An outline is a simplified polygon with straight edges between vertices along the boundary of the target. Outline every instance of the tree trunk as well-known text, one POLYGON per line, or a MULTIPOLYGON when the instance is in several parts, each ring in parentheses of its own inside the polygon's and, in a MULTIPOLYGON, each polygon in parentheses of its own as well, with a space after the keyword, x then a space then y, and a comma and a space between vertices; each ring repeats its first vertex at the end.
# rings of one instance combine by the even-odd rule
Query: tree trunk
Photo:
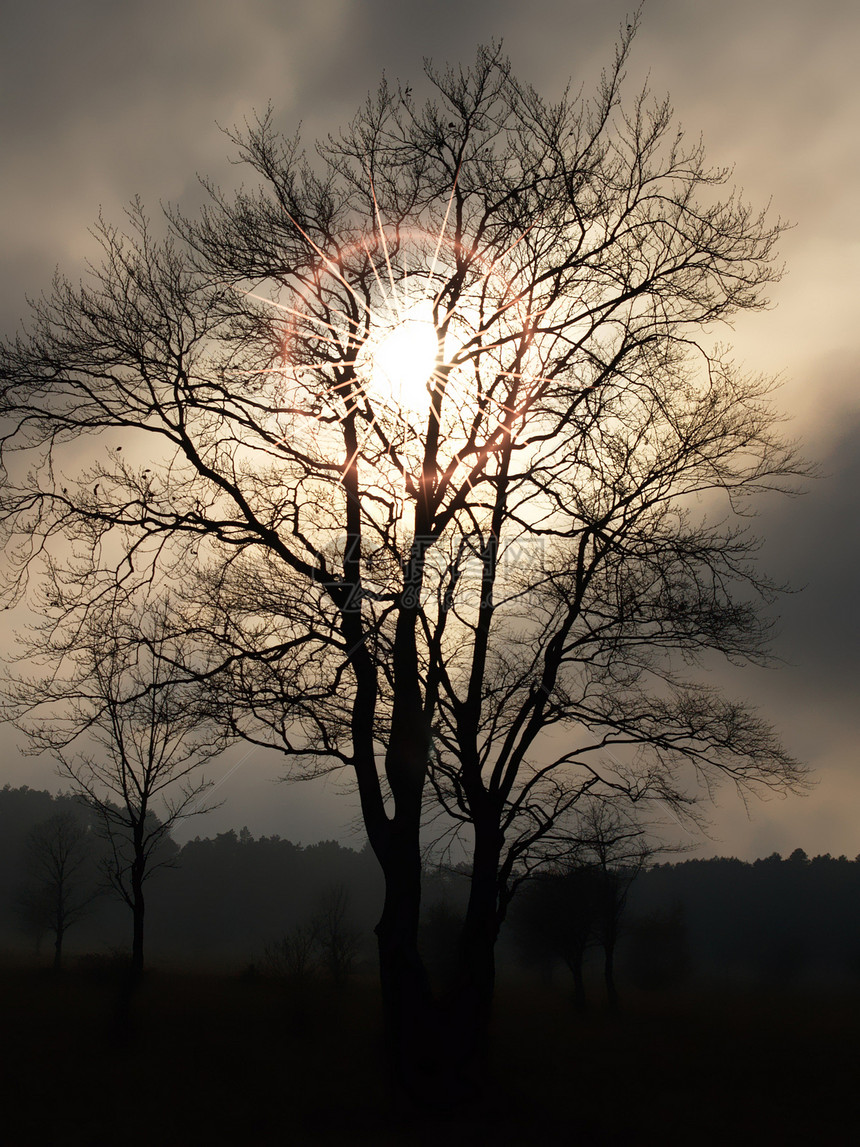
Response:
POLYGON ((618 997, 614 974, 614 960, 615 936, 610 936, 604 944, 604 976, 607 998, 607 1005, 610 1012, 618 1011, 618 997))
POLYGON ((499 926, 498 899, 498 869, 503 837, 494 821, 484 825, 475 822, 475 843, 469 901, 460 944, 460 975, 457 996, 457 1009, 459 1020, 464 1026, 460 1048, 464 1068, 469 1075, 476 1076, 478 1084, 486 1068, 489 1049, 489 1032, 495 983, 495 947, 499 926))
POLYGON ((380 858, 385 880, 385 897, 382 915, 376 929, 387 1054, 394 1084, 412 1103, 423 1105, 439 1100, 433 1076, 439 1065, 437 1043, 429 981, 418 950, 418 929, 421 889, 421 868, 417 834, 394 820, 384 853, 380 858))
MULTIPOLYGON (((383 828, 371 803, 371 821, 364 811, 369 837, 385 877, 385 900, 377 934, 386 1040, 393 1082, 415 1104, 438 1103, 446 1088, 439 1078, 447 1059, 432 1001, 428 978, 417 946, 421 894, 421 818, 423 790, 427 774, 431 737, 419 684, 420 677, 416 643, 417 605, 423 570, 423 543, 416 542, 404 576, 404 600, 397 622, 392 661, 395 690, 389 741, 386 752, 385 771, 396 811, 383 828)), ((420 539, 428 532, 416 521, 416 534, 420 539)))
POLYGON ((62 925, 58 925, 55 934, 54 953, 53 968, 55 972, 60 972, 62 964, 62 952, 64 933, 64 929, 62 925))
POLYGON ((131 878, 131 904, 133 924, 131 962, 129 968, 122 974, 112 1032, 113 1040, 120 1046, 126 1046, 133 1039, 132 1001, 143 974, 145 901, 143 890, 143 861, 136 860, 132 863, 131 878))
POLYGON ((136 985, 142 976, 144 964, 144 936, 145 902, 143 890, 143 883, 139 873, 132 871, 132 901, 133 927, 131 961, 131 977, 132 985, 136 985))
POLYGON ((574 990, 574 1008, 577 1013, 584 1014, 587 1010, 587 1002, 584 984, 583 970, 584 950, 579 950, 573 958, 570 965, 573 978, 574 990))

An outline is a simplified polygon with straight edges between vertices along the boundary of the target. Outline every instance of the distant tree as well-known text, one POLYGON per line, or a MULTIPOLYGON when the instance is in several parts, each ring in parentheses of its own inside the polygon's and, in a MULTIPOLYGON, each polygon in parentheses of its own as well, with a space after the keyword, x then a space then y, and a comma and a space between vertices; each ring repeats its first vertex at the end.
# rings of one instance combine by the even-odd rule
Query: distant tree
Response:
POLYGON ((325 890, 312 917, 296 924, 280 939, 266 943, 263 963, 271 973, 296 981, 302 981, 318 971, 322 971, 339 984, 352 973, 363 935, 351 918, 349 893, 344 885, 336 884, 325 890))
POLYGON ((16 908, 20 921, 27 931, 37 936, 49 931, 54 936, 54 970, 60 970, 62 963, 63 944, 67 931, 88 913, 98 893, 92 833, 90 827, 72 813, 60 812, 32 828, 27 839, 24 859, 26 882, 17 897, 16 908))
POLYGON ((345 886, 340 884, 331 887, 323 893, 318 911, 313 920, 313 929, 320 952, 321 964, 335 982, 340 982, 347 978, 353 970, 360 947, 362 936, 361 930, 352 922, 350 915, 350 896, 345 886))
MULTIPOLYGON (((6 783, 0 790, 0 934, 11 922, 3 917, 7 910, 11 910, 26 876, 23 864, 26 853, 27 839, 32 829, 59 813, 68 812, 80 818, 81 808, 77 799, 67 794, 53 794, 26 786, 14 787, 6 783)), ((20 930, 17 919, 14 925, 16 933, 20 930)))
POLYGON ((458 948, 463 922, 463 909, 445 897, 431 902, 423 913, 420 931, 421 949, 429 973, 435 982, 448 990, 456 981, 458 948))
POLYGON ((565 852, 564 858, 537 868, 535 876, 525 882, 521 903, 513 915, 520 948, 528 961, 561 959, 573 974, 575 1003, 578 1010, 586 1009, 583 963, 587 947, 598 944, 604 953, 604 979, 609 1010, 617 1008, 618 997, 615 973, 615 954, 630 887, 652 857, 662 852, 680 850, 657 842, 643 824, 619 809, 616 803, 588 797, 577 806, 573 822, 568 819, 568 838, 556 834, 555 847, 565 852))
POLYGON ((631 925, 626 954, 626 971, 635 986, 646 991, 658 991, 679 986, 689 977, 692 967, 688 942, 685 911, 682 904, 676 903, 665 909, 656 910, 634 921, 631 925))
POLYGON ((132 913, 131 979, 139 978, 144 965, 145 885, 155 872, 173 863, 176 850, 170 839, 171 830, 183 819, 208 811, 204 801, 210 785, 200 773, 201 766, 224 748, 224 738, 215 731, 199 688, 175 673, 176 650, 166 630, 164 603, 151 602, 134 610, 105 604, 89 613, 83 625, 71 632, 47 626, 38 627, 34 646, 50 666, 46 673, 19 680, 15 688, 19 725, 29 734, 32 752, 50 751, 74 791, 95 814, 98 830, 109 846, 103 866, 109 884, 132 913))
POLYGON ((522 957, 528 964, 549 966, 560 959, 573 976, 574 1005, 577 1011, 585 1011, 587 1002, 583 971, 586 950, 594 941, 602 891, 600 875, 593 866, 569 861, 540 872, 524 886, 512 913, 511 922, 522 957))
POLYGON ((264 965, 269 973, 300 983, 308 979, 318 967, 319 948, 319 934, 315 922, 298 923, 283 936, 266 944, 264 952, 264 965))
POLYGON ((657 841, 640 822, 620 812, 616 804, 596 800, 586 801, 579 812, 578 847, 595 869, 596 935, 604 954, 604 979, 609 1010, 617 1008, 618 996, 615 975, 615 955, 623 916, 632 884, 651 860, 660 853, 685 851, 683 846, 668 846, 657 841))

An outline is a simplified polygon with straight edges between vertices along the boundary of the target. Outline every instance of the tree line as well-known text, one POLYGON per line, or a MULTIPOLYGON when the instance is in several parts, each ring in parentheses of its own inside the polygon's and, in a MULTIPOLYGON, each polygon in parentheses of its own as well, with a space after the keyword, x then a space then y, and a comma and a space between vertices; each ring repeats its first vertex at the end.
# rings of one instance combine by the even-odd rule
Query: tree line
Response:
MULTIPOLYGON (((631 864, 629 856, 601 865, 592 859, 532 876, 521 887, 500 942, 501 965, 510 973, 553 975, 556 985, 568 984, 578 1007, 615 997, 614 971, 606 977, 606 951, 618 956, 621 997, 626 987, 651 990, 717 979, 772 985, 802 982, 851 982, 860 977, 860 857, 807 856, 800 848, 784 859, 775 854, 752 862, 724 858, 631 864)), ((372 854, 329 841, 302 847, 278 836, 257 837, 245 829, 192 840, 169 849, 173 871, 163 873, 154 888, 148 937, 151 959, 199 968, 252 969, 261 974, 296 974, 323 958, 341 971, 370 966, 373 926, 383 890, 372 854), (324 958, 322 935, 332 947, 324 958)), ((51 912, 33 913, 36 892, 46 884, 43 866, 33 863, 33 847, 56 823, 72 824, 87 837, 86 863, 70 873, 68 947, 73 955, 131 949, 128 913, 119 896, 109 896, 97 869, 111 854, 101 849, 85 808, 71 797, 6 786, 0 795, 0 936, 7 951, 32 952, 41 934, 43 955, 51 950, 56 937, 51 912)), ((422 939, 429 966, 440 984, 446 983, 455 965, 458 928, 468 900, 468 871, 439 869, 425 873, 426 897, 422 920, 422 939)))

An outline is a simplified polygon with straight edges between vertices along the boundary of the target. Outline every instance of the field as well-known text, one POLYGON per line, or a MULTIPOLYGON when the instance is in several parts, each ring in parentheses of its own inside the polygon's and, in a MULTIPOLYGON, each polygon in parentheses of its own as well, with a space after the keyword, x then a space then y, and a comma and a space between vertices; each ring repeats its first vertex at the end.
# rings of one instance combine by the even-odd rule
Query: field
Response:
POLYGON ((55 976, 36 968, 0 970, 3 1098, 0 1138, 9 1147, 130 1145, 406 1145, 639 1145, 852 1144, 860 1141, 855 1096, 860 1058, 860 998, 825 993, 708 992, 627 997, 617 1018, 598 1011, 585 1019, 575 1016, 563 987, 501 986, 495 1022, 491 1077, 482 1099, 463 1109, 408 1113, 392 1102, 381 1066, 377 990, 372 981, 354 981, 337 990, 318 982, 298 990, 259 975, 205 976, 155 970, 147 975, 135 1000, 132 1035, 120 1045, 110 1035, 117 997, 117 975, 108 966, 96 965, 55 976))

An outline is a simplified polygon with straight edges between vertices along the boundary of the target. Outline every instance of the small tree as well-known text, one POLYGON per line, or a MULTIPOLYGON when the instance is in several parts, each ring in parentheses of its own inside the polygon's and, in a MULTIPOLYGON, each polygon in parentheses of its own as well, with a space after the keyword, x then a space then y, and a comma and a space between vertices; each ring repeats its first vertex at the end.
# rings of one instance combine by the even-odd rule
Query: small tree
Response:
POLYGON ((322 894, 318 909, 310 919, 296 925, 283 937, 266 945, 264 957, 267 968, 274 974, 301 982, 319 969, 339 984, 352 972, 361 942, 362 932, 350 920, 350 896, 344 885, 338 884, 330 887, 322 894))
POLYGON ((20 921, 27 931, 39 937, 46 931, 54 935, 54 969, 58 971, 62 965, 63 944, 67 931, 88 913, 98 893, 92 834, 89 826, 71 812, 62 812, 33 827, 28 836, 25 847, 26 882, 17 897, 16 908, 20 921))
POLYGON ((335 982, 342 982, 352 972, 361 944, 361 930, 350 921, 350 900, 348 890, 342 885, 336 885, 323 892, 319 910, 313 921, 313 929, 320 952, 322 965, 335 982))
POLYGON ((315 922, 297 924, 281 938, 271 941, 264 948, 264 964, 267 970, 274 975, 285 978, 300 984, 307 980, 315 971, 318 961, 318 934, 315 922))
POLYGON ((656 842, 643 825, 610 803, 592 800, 586 803, 579 814, 580 841, 596 872, 597 890, 596 936, 604 952, 604 979, 609 1009, 616 1010, 618 999, 615 977, 615 956, 621 923, 632 884, 655 855, 668 852, 676 853, 686 851, 683 845, 668 846, 656 842))
POLYGON ((223 736, 214 731, 207 701, 197 686, 175 673, 176 649, 167 632, 164 603, 150 603, 144 608, 102 607, 89 613, 84 624, 72 631, 40 626, 34 645, 52 666, 48 674, 18 681, 15 693, 21 726, 29 735, 33 752, 51 751, 71 786, 96 816, 99 831, 109 846, 103 868, 109 884, 130 909, 132 917, 131 978, 135 983, 144 968, 145 885, 156 871, 174 863, 170 832, 180 821, 209 810, 203 802, 210 785, 201 774, 201 767, 224 747, 223 736))
POLYGON ((525 958, 534 961, 562 959, 573 975, 576 1009, 584 1011, 586 1000, 582 967, 587 947, 598 944, 603 950, 604 981, 609 1010, 617 1009, 618 997, 615 975, 615 954, 630 887, 652 857, 661 853, 684 851, 683 847, 658 844, 643 825, 620 810, 616 804, 591 798, 579 803, 568 840, 556 835, 553 846, 564 857, 553 861, 541 857, 535 875, 527 881, 514 917, 515 930, 525 958))
POLYGON ((577 1011, 584 1012, 587 1004, 583 970, 586 949, 594 942, 595 925, 600 911, 601 884, 599 875, 593 867, 569 861, 541 872, 529 881, 523 889, 512 915, 512 924, 522 956, 528 964, 549 966, 559 960, 563 961, 573 977, 574 1005, 577 1011))
POLYGON ((630 929, 630 940, 626 956, 627 972, 636 987, 646 991, 660 991, 681 986, 691 973, 691 961, 688 944, 685 913, 682 903, 675 902, 670 908, 657 910, 636 920, 630 929))

